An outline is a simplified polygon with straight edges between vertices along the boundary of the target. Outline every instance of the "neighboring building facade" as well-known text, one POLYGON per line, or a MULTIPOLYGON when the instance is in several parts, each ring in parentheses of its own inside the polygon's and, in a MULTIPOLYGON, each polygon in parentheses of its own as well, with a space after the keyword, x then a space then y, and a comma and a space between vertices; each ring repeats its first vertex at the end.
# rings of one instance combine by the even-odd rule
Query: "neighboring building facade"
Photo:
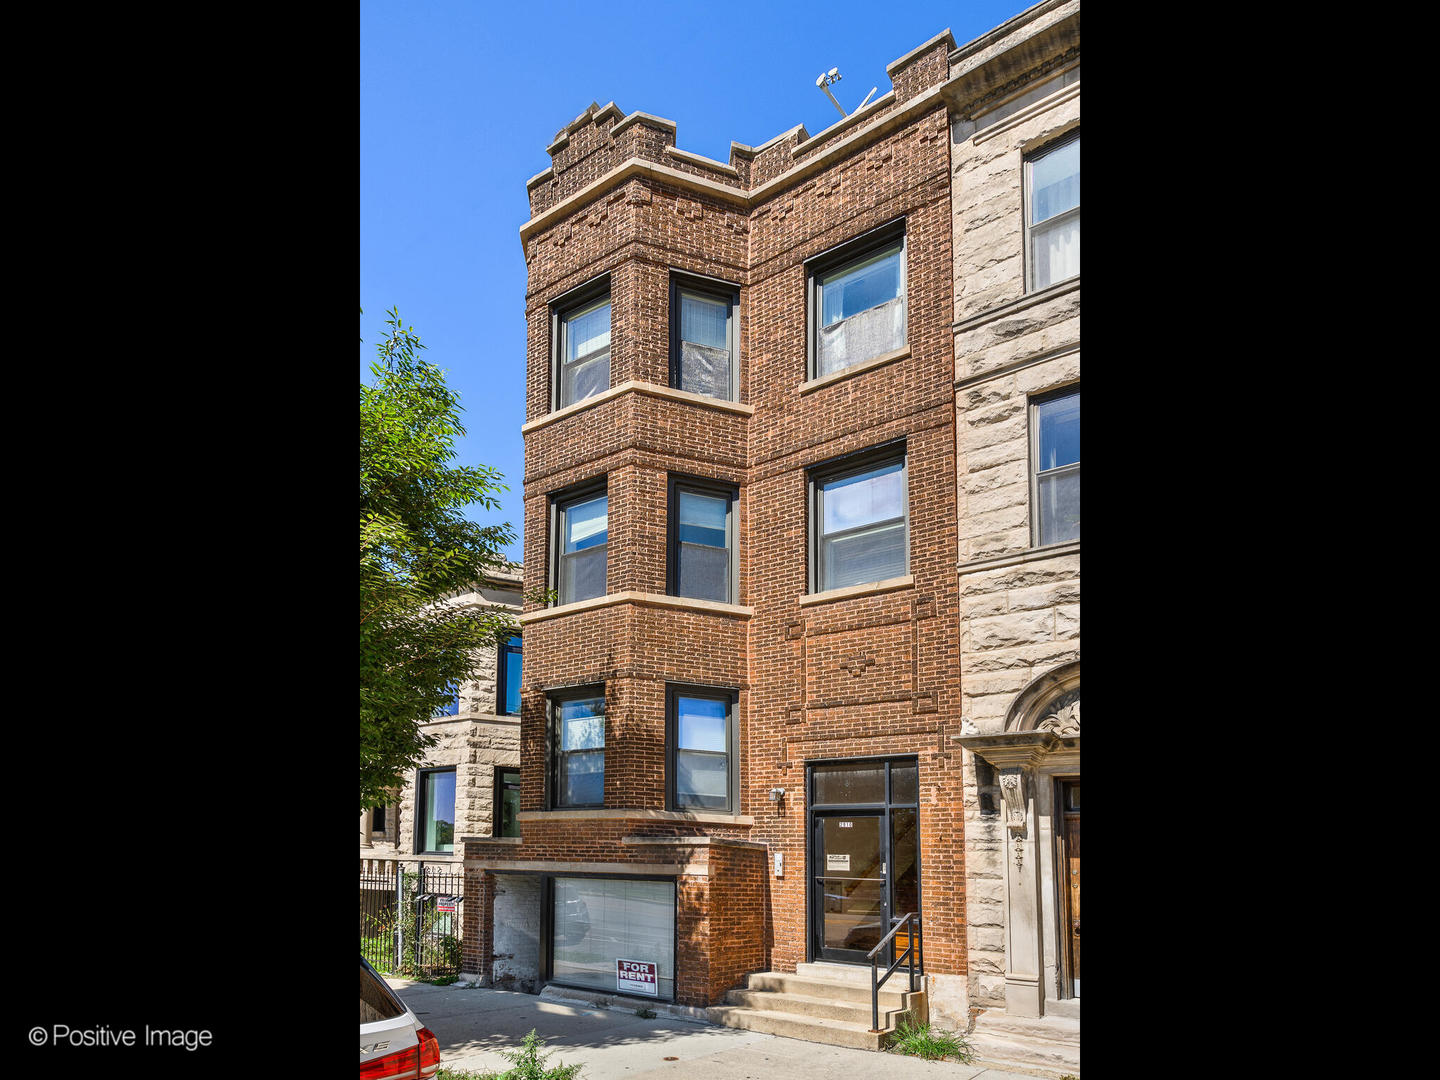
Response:
POLYGON ((1079 1017, 1080 606, 1079 449, 1080 360, 1079 191, 1079 1, 1041 3, 952 54, 950 88, 955 239, 955 328, 962 690, 970 1005, 1027 1016, 1079 1017))
MULTIPOLYGON (((984 246, 1002 244, 966 200, 1000 209, 1008 186, 973 150, 971 124, 1001 110, 1022 154, 1051 122, 1011 110, 1010 96, 1059 72, 1048 38, 1012 49, 1000 38, 1079 5, 1040 4, 964 49, 946 31, 886 67, 894 89, 814 137, 798 126, 756 148, 733 143, 728 164, 677 149, 671 121, 594 104, 554 138, 551 167, 528 182, 532 217, 520 230, 529 273, 525 501, 525 590, 555 589, 554 604, 525 603, 519 837, 466 834, 465 973, 493 985, 535 990, 548 983, 705 1008, 756 972, 859 964, 901 915, 921 914, 930 1016, 946 1026, 966 1028, 972 996, 998 1009, 1020 954, 1003 939, 1012 904, 1000 902, 1001 939, 975 938, 969 918, 992 919, 998 828, 987 816, 998 784, 965 748, 972 724, 984 736, 1019 667, 1043 681, 1078 655, 1078 642, 1011 655, 985 635, 990 609, 1016 588, 978 559, 1040 556, 1059 567, 1069 550, 1010 534, 1029 525, 1029 496, 989 517, 983 411, 996 394, 1027 415, 1033 386, 1061 391, 1078 378, 1078 352, 1053 354, 1046 327, 1064 322, 1069 286, 1020 287, 990 264, 984 246), (1026 336, 993 307, 1036 302, 1047 325, 1026 336), (997 658, 1008 664, 1000 680, 983 675, 997 658)), ((1071 613, 1064 588, 1049 591, 1052 633, 1071 613)), ((1068 490, 1064 465, 1037 480, 1047 496, 1068 490)), ((1045 218, 1024 236, 1063 233, 1069 219, 1045 218)), ((1034 424, 1054 429, 1056 405, 1034 424)), ((1032 687, 1026 701, 1055 700, 1032 687)))
MULTIPOLYGON (((408 867, 422 860, 429 866, 459 872, 463 855, 458 839, 462 835, 514 834, 518 809, 520 748, 518 700, 522 674, 520 635, 515 635, 504 645, 480 650, 473 677, 460 685, 450 707, 420 727, 439 740, 389 804, 369 809, 360 815, 360 851, 362 871, 384 860, 404 860, 408 867)), ((519 615, 521 608, 522 566, 512 563, 491 572, 487 582, 450 600, 457 606, 499 607, 519 615)))

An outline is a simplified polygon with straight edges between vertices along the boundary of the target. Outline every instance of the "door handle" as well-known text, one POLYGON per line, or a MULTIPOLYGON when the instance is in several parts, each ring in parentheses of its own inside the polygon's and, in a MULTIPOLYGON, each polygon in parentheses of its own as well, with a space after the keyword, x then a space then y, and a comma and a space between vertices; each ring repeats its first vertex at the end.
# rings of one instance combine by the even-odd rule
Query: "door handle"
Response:
POLYGON ((1077 921, 1072 924, 1072 930, 1077 937, 1080 933, 1080 923, 1077 921))

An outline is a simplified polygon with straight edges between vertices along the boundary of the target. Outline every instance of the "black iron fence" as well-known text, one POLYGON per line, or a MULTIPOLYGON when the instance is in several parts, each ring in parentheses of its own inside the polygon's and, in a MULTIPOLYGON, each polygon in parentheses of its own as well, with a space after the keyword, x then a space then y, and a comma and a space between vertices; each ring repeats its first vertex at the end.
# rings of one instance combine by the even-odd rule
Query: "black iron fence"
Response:
POLYGON ((450 864, 438 866, 400 860, 362 860, 360 878, 360 937, 362 954, 380 973, 415 978, 432 978, 460 974, 463 903, 463 870, 450 864))

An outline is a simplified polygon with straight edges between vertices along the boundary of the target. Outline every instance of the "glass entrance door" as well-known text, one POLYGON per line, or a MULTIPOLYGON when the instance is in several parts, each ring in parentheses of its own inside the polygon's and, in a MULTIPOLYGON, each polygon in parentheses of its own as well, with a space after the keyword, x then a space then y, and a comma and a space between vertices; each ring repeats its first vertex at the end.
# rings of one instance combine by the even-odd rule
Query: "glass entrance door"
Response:
MULTIPOLYGON (((919 913, 918 774, 915 759, 866 759, 813 764, 809 770, 811 829, 810 856, 810 958, 815 959, 868 964, 867 953, 883 939, 897 919, 908 912, 919 913)), ((895 956, 889 947, 879 959, 887 966, 895 956)))
POLYGON ((866 962, 866 954, 881 941, 889 927, 887 846, 884 837, 884 813, 848 813, 835 816, 817 816, 814 824, 815 892, 820 899, 817 914, 818 955, 823 959, 866 962))

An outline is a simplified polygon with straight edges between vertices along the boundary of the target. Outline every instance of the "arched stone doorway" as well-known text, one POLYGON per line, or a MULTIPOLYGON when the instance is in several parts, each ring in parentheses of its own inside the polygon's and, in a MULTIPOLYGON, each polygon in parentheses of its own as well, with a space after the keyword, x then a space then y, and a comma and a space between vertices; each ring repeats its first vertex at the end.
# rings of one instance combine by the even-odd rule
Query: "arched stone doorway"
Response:
POLYGON ((1021 1016, 1079 1015, 1079 898, 1080 666, 1077 660, 1040 675, 1017 694, 1006 714, 1003 731, 988 733, 965 732, 958 741, 997 770, 1002 801, 1005 867, 1005 1012, 1021 1016))

